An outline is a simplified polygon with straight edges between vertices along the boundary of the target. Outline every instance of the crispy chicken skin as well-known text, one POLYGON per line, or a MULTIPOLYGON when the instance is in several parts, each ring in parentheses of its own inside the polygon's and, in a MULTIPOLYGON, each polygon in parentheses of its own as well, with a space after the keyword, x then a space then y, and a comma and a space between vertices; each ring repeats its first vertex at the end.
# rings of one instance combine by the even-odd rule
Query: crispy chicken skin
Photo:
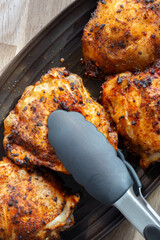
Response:
POLYGON ((147 168, 151 163, 160 160, 160 63, 143 72, 138 73, 140 74, 133 74, 129 72, 121 73, 121 74, 106 78, 107 81, 103 84, 102 101, 103 106, 108 109, 113 119, 116 124, 118 132, 126 139, 125 144, 131 149, 140 155, 141 157, 140 163, 143 168, 147 168))
POLYGON ((160 33, 159 29, 160 23, 160 1, 158 0, 149 1, 145 0, 120 0, 122 1, 115 0, 99 1, 97 9, 88 23, 85 27, 82 42, 84 61, 87 74, 92 77, 103 77, 103 74, 106 75, 128 71, 143 70, 154 62, 157 57, 160 57, 160 33))
POLYGON ((0 237, 1 240, 44 240, 59 239, 59 232, 63 231, 73 225, 74 221, 72 213, 79 200, 79 195, 69 195, 64 190, 60 181, 54 177, 53 173, 47 173, 44 171, 38 171, 30 172, 23 168, 16 165, 5 157, 0 163, 0 237))
POLYGON ((48 130, 47 121, 50 114, 57 109, 63 109, 69 111, 77 111, 84 115, 85 118, 96 126, 99 131, 103 133, 111 144, 116 148, 118 139, 117 133, 111 125, 109 121, 109 116, 102 106, 93 100, 83 85, 81 78, 74 74, 69 73, 65 68, 57 68, 49 70, 51 71, 42 77, 34 86, 30 86, 26 88, 22 96, 15 107, 4 121, 4 147, 8 157, 20 165, 24 165, 29 168, 34 165, 45 166, 57 171, 67 173, 67 172, 62 163, 58 159, 53 149, 49 144, 48 139, 48 130))

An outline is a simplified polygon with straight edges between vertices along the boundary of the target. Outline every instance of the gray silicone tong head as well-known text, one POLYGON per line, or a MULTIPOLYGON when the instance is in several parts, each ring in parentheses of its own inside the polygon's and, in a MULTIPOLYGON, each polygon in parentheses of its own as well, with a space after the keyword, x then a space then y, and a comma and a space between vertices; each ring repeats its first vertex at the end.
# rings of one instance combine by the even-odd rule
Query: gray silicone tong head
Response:
POLYGON ((122 213, 137 229, 147 240, 160 240, 160 219, 158 215, 144 199, 141 192, 141 184, 136 173, 130 164, 125 160, 123 155, 120 150, 116 151, 109 143, 104 135, 98 131, 94 125, 86 120, 80 113, 74 112, 68 112, 61 110, 57 110, 50 115, 48 121, 49 132, 48 134, 49 142, 54 149, 58 157, 62 162, 67 170, 72 174, 75 180, 87 190, 89 194, 102 203, 108 205, 112 205, 119 209, 122 213))

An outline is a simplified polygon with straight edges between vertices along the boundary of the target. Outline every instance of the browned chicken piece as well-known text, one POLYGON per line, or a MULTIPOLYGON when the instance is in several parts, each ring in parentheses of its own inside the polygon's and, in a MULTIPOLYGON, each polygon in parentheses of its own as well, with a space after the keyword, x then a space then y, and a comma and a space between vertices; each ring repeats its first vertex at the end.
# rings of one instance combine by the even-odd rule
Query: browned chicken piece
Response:
POLYGON ((66 192, 64 190, 60 181, 52 173, 48 173, 44 171, 38 171, 30 172, 23 168, 16 165, 5 157, 0 163, 0 239, 3 240, 44 240, 59 239, 59 232, 71 227, 74 223, 74 218, 72 213, 79 200, 79 195, 70 195, 66 192))
POLYGON ((149 1, 149 0, 109 0, 100 0, 98 6, 84 30, 82 41, 84 60, 86 68, 86 72, 89 76, 98 77, 103 77, 103 74, 106 75, 129 71, 144 70, 147 66, 151 66, 157 57, 160 57, 160 0, 149 1))
POLYGON ((147 168, 150 164, 160 159, 160 63, 151 68, 138 74, 133 74, 129 72, 121 73, 121 74, 106 78, 107 81, 103 84, 103 88, 102 103, 104 107, 108 109, 113 119, 116 124, 118 132, 125 138, 125 142, 128 147, 140 155, 141 159, 140 163, 143 168, 147 168))
POLYGON ((99 131, 103 133, 111 144, 117 149, 117 133, 111 125, 109 121, 109 117, 103 107, 92 99, 83 85, 82 80, 79 76, 70 73, 64 68, 57 68, 55 69, 51 69, 49 73, 45 75, 33 86, 27 87, 15 108, 4 121, 4 147, 8 157, 20 165, 24 165, 29 168, 34 165, 45 166, 57 171, 67 173, 67 172, 62 163, 58 159, 53 148, 49 145, 48 136, 48 130, 47 121, 50 114, 57 109, 63 109, 67 111, 74 111, 79 112, 84 115, 85 118, 96 126, 99 131))

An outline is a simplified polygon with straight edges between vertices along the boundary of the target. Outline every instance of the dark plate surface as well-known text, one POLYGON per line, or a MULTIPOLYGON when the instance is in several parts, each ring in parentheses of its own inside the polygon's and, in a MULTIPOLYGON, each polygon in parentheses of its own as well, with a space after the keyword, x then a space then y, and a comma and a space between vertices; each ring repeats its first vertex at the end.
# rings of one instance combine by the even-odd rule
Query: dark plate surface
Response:
MULTIPOLYGON (((0 157, 4 156, 2 143, 3 135, 3 121, 13 107, 24 90, 26 86, 33 84, 52 67, 64 66, 72 72, 83 76, 83 65, 79 62, 82 56, 81 47, 81 38, 84 27, 96 6, 96 0, 77 0, 44 28, 13 60, 2 73, 0 77, 0 150, 1 148, 0 157), (60 59, 63 57, 66 62, 61 63, 60 59)), ((102 239, 123 220, 123 216, 113 207, 108 208, 108 207, 102 205, 93 199, 81 188, 76 185, 71 177, 67 176, 68 177, 61 176, 75 189, 81 192, 81 200, 75 212, 75 219, 76 223, 70 230, 65 232, 61 237, 65 240, 83 240, 87 239, 98 240, 102 239)), ((151 193, 160 183, 160 165, 156 164, 149 168, 145 173, 135 162, 134 166, 140 177, 143 184, 143 191, 145 196, 151 193)), ((84 83, 93 97, 97 98, 99 94, 101 82, 92 80, 85 79, 84 83)))

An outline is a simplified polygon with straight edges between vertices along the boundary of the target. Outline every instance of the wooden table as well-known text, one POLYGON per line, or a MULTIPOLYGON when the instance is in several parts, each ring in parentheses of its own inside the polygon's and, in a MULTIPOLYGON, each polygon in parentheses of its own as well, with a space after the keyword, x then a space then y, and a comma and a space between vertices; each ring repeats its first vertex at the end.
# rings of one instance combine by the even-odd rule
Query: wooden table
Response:
MULTIPOLYGON (((15 55, 25 46, 27 42, 53 18, 69 4, 75 0, 11 0, 0 0, 0 71, 4 68, 15 55)), ((138 240, 143 239, 137 231, 132 227, 128 221, 125 221, 111 233, 103 240, 138 240)), ((155 210, 160 213, 160 186, 151 195, 148 200, 155 210)))

